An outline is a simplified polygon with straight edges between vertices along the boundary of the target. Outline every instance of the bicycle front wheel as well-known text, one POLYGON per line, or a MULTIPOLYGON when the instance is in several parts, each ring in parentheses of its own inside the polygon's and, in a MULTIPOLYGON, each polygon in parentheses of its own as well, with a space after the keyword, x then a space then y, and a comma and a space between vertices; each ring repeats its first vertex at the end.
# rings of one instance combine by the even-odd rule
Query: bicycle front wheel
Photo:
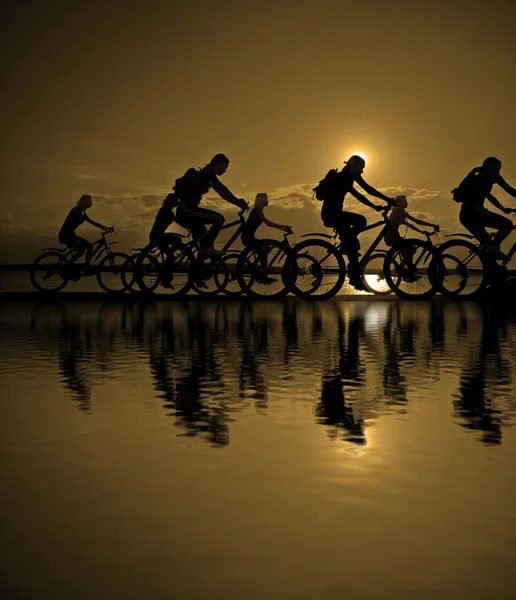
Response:
POLYGON ((346 267, 342 255, 333 244, 320 239, 308 239, 296 245, 288 256, 282 274, 286 288, 301 299, 326 300, 336 295, 341 289, 346 276, 346 267))
POLYGON ((149 294, 154 292, 160 283, 161 267, 158 260, 151 254, 144 252, 139 252, 128 257, 123 266, 121 272, 121 279, 122 283, 127 290, 133 293, 149 294))
POLYGON ((234 252, 223 256, 218 262, 214 270, 214 278, 217 286, 223 294, 229 297, 238 297, 242 295, 243 291, 238 280, 237 273, 237 263, 240 257, 240 253, 234 252))
POLYGON ((417 239, 406 239, 399 242, 387 252, 384 263, 384 272, 387 283, 398 297, 409 300, 429 299, 440 289, 443 278, 443 268, 440 255, 433 246, 424 241, 417 239))
POLYGON ((283 269, 286 263, 287 255, 281 243, 273 240, 268 240, 266 245, 267 253, 267 274, 262 271, 259 259, 255 250, 248 248, 243 251, 237 263, 237 275, 238 281, 242 289, 249 297, 257 299, 278 299, 287 295, 288 290, 282 277, 283 269))
POLYGON ((362 275, 362 283, 364 288, 370 293, 377 295, 390 295, 393 291, 389 286, 386 279, 384 271, 384 265, 386 253, 376 253, 368 257, 361 267, 362 275))
POLYGON ((108 293, 122 293, 127 289, 122 278, 122 270, 129 258, 126 254, 119 252, 112 252, 103 258, 98 265, 97 278, 98 283, 101 288, 108 293))
POLYGON ((59 252, 55 251, 51 251, 41 254, 33 263, 30 272, 30 279, 33 286, 40 292, 50 292, 55 293, 60 291, 66 286, 69 281, 69 267, 68 262, 64 256, 59 252))
POLYGON ((444 278, 441 287, 441 293, 450 298, 467 298, 471 299, 479 296, 486 290, 488 283, 489 266, 487 256, 473 243, 463 240, 451 240, 442 244, 439 248, 444 267, 444 278))

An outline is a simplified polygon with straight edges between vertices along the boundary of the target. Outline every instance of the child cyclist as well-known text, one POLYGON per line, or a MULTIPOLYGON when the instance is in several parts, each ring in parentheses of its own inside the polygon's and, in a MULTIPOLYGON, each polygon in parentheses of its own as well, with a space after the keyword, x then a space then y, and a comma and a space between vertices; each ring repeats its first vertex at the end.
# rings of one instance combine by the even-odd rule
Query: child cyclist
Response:
POLYGON ((258 256, 263 273, 263 283, 268 284, 275 282, 276 279, 269 277, 267 273, 267 261, 268 247, 270 240, 256 238, 255 234, 260 225, 263 223, 268 226, 279 229, 288 233, 292 232, 291 226, 285 225, 280 225, 273 222, 265 217, 263 210, 269 203, 268 197, 266 193, 259 193, 256 195, 254 207, 250 212, 249 216, 243 228, 241 235, 242 243, 248 248, 255 250, 258 256))
MULTIPOLYGON (((409 228, 422 234, 426 233, 413 225, 408 221, 421 225, 433 228, 436 232, 440 229, 438 225, 434 225, 414 217, 407 212, 408 201, 405 195, 400 195, 395 198, 396 205, 392 210, 389 216, 390 223, 394 231, 388 230, 384 236, 384 240, 387 246, 393 246, 399 241, 401 237, 398 231, 401 226, 405 225, 409 228)), ((401 250, 409 268, 413 268, 413 256, 417 250, 411 243, 406 254, 404 250, 401 250)), ((421 276, 415 275, 415 280, 421 276)))
POLYGON ((59 233, 59 242, 77 251, 71 262, 75 262, 86 252, 85 267, 89 267, 93 252, 93 245, 85 239, 75 234, 76 229, 85 221, 96 227, 101 229, 105 232, 110 232, 114 231, 114 227, 108 227, 94 221, 87 216, 86 211, 93 205, 92 195, 82 195, 76 205, 69 212, 63 224, 59 233))
POLYGON ((400 238, 398 231, 401 226, 405 225, 409 228, 423 234, 426 233, 410 223, 411 222, 416 223, 416 224, 433 228, 435 231, 439 231, 439 225, 434 225, 414 217, 407 212, 408 201, 405 195, 400 195, 395 198, 396 205, 392 210, 389 216, 390 223, 395 232, 389 230, 385 233, 384 238, 385 243, 389 246, 393 246, 400 238))

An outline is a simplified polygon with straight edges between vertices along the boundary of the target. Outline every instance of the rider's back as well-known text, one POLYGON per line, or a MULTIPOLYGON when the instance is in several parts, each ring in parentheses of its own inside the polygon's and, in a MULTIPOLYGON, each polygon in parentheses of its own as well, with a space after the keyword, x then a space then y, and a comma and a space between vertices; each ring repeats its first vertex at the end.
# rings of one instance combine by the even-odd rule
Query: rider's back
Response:
POLYGON ((69 212, 63 224, 59 233, 59 237, 65 237, 74 234, 76 229, 80 225, 84 222, 85 218, 84 212, 78 206, 74 206, 69 212))
POLYGON ((353 186, 355 179, 353 175, 345 170, 341 170, 335 177, 334 184, 327 193, 324 199, 321 214, 323 221, 332 216, 341 212, 343 208, 344 200, 345 195, 350 191, 353 186))
POLYGON ((461 210, 476 209, 482 207, 486 196, 491 193, 492 188, 494 184, 493 177, 486 173, 474 169, 464 178, 458 187, 453 191, 455 200, 462 203, 461 210))
POLYGON ((179 199, 181 203, 191 206, 199 206, 202 196, 208 192, 211 186, 211 177, 207 172, 202 169, 189 168, 183 176, 177 179, 173 188, 176 195, 179 199))

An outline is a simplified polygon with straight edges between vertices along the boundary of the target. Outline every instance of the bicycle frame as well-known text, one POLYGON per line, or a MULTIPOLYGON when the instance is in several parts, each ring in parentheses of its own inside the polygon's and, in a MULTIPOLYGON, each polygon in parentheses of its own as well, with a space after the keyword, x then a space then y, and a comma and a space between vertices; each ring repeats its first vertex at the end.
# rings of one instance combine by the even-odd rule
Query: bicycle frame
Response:
MULTIPOLYGON (((106 239, 104 231, 99 239, 92 243, 93 247, 93 250, 91 258, 91 263, 98 261, 102 255, 106 252, 107 254, 111 254, 110 245, 118 242, 114 242, 108 243, 106 239)), ((74 255, 76 251, 68 246, 64 248, 43 248, 43 250, 53 250, 61 253, 63 258, 67 260, 74 255)))
MULTIPOLYGON (((380 243, 387 231, 391 231, 392 233, 396 233, 389 220, 387 217, 388 210, 382 210, 383 215, 383 219, 365 227, 360 233, 377 228, 383 225, 382 229, 376 238, 369 247, 359 262, 359 268, 361 269, 362 265, 372 254, 380 243)), ((337 231, 334 235, 323 233, 311 233, 302 235, 299 237, 321 237, 333 240, 334 245, 336 245, 336 239, 339 235, 337 231)), ((327 257, 325 257, 320 261, 321 265, 327 257)))

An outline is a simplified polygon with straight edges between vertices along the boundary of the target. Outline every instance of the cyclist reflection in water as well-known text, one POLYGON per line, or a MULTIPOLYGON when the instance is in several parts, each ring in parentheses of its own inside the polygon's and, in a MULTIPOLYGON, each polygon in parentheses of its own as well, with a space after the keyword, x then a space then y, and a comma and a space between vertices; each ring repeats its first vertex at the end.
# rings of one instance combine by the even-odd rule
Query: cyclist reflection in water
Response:
MULTIPOLYGON (((470 353, 470 358, 461 373, 457 398, 454 402, 455 414, 460 417, 464 428, 482 432, 482 442, 487 445, 500 445, 502 440, 502 412, 493 408, 492 395, 488 391, 490 386, 509 389, 511 382, 511 374, 509 362, 501 355, 500 327, 495 323, 489 322, 492 315, 484 311, 483 318, 483 324, 480 343, 470 353)), ((501 315, 504 322, 507 316, 501 315)))
POLYGON ((362 446, 368 445, 365 433, 365 425, 363 419, 355 417, 353 407, 346 404, 344 382, 357 387, 363 385, 363 370, 359 357, 359 337, 362 324, 362 317, 354 317, 349 324, 347 349, 344 345, 345 326, 340 314, 338 320, 338 337, 339 358, 338 367, 332 372, 323 374, 321 395, 320 402, 316 405, 315 410, 317 421, 321 424, 335 428, 329 435, 335 439, 339 429, 344 429, 344 440, 362 446))

